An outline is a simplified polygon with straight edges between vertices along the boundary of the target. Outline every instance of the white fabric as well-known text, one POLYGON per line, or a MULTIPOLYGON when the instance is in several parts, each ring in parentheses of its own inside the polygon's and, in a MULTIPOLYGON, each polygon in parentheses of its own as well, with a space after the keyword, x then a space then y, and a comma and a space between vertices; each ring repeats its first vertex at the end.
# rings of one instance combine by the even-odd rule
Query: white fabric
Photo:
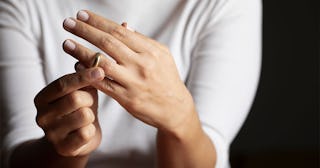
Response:
MULTIPOLYGON (((21 142, 43 136, 43 132, 37 126, 35 120, 36 111, 33 102, 34 97, 38 91, 57 78, 65 74, 74 72, 73 67, 75 60, 63 52, 61 46, 63 41, 68 38, 74 39, 88 45, 88 43, 63 30, 62 25, 64 18, 75 15, 78 10, 85 9, 91 10, 118 23, 125 21, 134 29, 169 46, 181 76, 192 94, 205 132, 209 135, 215 145, 217 152, 217 168, 229 168, 228 159, 229 146, 245 119, 251 105, 256 89, 260 72, 261 50, 261 2, 257 0, 132 0, 119 0, 113 1, 99 0, 3 0, 0 3, 0 81, 1 143, 1 157, 6 156, 21 142)), ((116 168, 129 167, 149 168, 155 165, 155 141, 156 129, 137 120, 130 115, 115 101, 100 93, 99 117, 103 133, 102 143, 96 151, 91 156, 88 168, 112 167, 116 168)), ((96 51, 95 47, 89 46, 96 51)))

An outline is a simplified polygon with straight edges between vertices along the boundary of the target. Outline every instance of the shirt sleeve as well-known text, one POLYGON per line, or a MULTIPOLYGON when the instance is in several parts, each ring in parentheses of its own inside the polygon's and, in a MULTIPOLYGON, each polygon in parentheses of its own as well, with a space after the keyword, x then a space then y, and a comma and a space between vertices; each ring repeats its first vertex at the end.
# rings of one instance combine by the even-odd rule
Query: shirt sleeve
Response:
POLYGON ((258 0, 220 0, 212 11, 208 22, 201 32, 192 56, 190 73, 187 80, 187 86, 193 96, 203 129, 211 139, 215 146, 217 155, 217 159, 216 168, 222 168, 228 167, 228 152, 230 144, 242 125, 250 109, 255 94, 260 73, 261 55, 261 2, 258 0))
POLYGON ((37 126, 35 121, 36 111, 33 101, 35 95, 43 87, 45 83, 39 49, 37 45, 38 41, 36 38, 35 33, 30 23, 29 12, 27 6, 26 1, 14 1, 4 0, 0 2, 0 84, 0 96, 1 150, 1 163, 7 166, 9 156, 15 147, 23 142, 31 139, 40 138, 43 134, 42 130, 37 126))

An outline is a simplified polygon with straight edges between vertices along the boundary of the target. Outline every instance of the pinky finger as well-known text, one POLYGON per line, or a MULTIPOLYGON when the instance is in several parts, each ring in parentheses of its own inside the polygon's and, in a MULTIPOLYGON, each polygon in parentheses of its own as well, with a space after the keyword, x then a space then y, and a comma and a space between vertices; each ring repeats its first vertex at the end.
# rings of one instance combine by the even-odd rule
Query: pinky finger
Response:
POLYGON ((95 134, 96 130, 95 126, 92 124, 90 124, 86 126, 78 129, 78 130, 75 131, 70 133, 65 139, 62 143, 61 148, 61 150, 59 150, 59 153, 64 156, 76 156, 80 154, 84 149, 82 148, 86 147, 86 146, 95 134))
POLYGON ((107 77, 105 77, 105 79, 101 81, 97 82, 93 84, 94 87, 108 95, 117 100, 124 98, 121 96, 125 95, 126 89, 122 85, 111 79, 107 77))

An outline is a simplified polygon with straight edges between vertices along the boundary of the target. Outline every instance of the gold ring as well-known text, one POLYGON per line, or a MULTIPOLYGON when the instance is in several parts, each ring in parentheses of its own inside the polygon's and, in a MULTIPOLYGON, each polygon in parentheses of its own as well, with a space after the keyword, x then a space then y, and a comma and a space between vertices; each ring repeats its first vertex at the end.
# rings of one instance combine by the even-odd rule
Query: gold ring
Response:
POLYGON ((94 57, 94 59, 93 63, 91 67, 97 67, 99 64, 102 54, 99 52, 97 52, 94 57))

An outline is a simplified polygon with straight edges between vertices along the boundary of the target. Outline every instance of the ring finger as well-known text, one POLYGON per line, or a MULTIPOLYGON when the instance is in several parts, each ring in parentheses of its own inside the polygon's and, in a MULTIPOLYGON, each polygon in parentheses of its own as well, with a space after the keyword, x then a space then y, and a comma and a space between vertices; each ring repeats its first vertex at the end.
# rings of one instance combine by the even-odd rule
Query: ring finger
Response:
POLYGON ((65 138, 68 134, 80 128, 88 125, 94 122, 95 121, 95 117, 93 111, 89 108, 81 108, 67 115, 60 118, 61 119, 56 120, 51 131, 55 132, 60 138, 61 139, 65 138))
MULTIPOLYGON (((125 67, 124 67, 105 57, 101 57, 98 66, 102 68, 105 72, 106 76, 110 77, 118 83, 125 87, 127 83, 130 83, 130 76, 128 72, 125 67)), ((96 53, 80 44, 75 42, 71 40, 67 40, 63 43, 63 47, 65 51, 66 52, 70 55, 77 59, 84 65, 89 68, 92 64, 96 53)))
POLYGON ((67 18, 64 22, 64 28, 70 32, 86 40, 92 44, 96 46, 108 54, 120 64, 124 64, 125 62, 130 60, 130 57, 132 57, 136 54, 133 51, 120 41, 108 33, 102 31, 93 27, 92 26, 77 20, 71 18, 67 18))

